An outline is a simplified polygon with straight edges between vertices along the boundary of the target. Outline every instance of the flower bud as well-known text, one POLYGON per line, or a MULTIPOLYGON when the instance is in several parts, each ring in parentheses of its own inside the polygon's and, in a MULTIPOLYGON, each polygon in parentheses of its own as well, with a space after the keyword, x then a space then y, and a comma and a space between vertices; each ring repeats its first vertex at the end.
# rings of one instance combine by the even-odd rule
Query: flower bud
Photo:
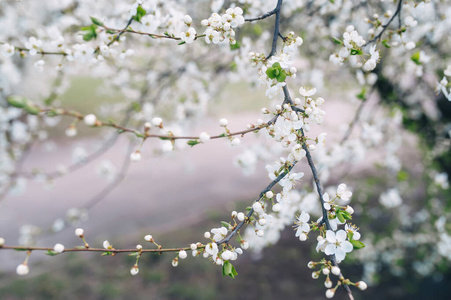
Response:
POLYGON ((81 228, 77 228, 75 231, 75 235, 81 238, 84 236, 84 230, 81 228))
POLYGON ((185 250, 181 250, 179 253, 179 256, 181 259, 185 259, 187 256, 187 254, 185 250))
POLYGON ((16 269, 16 273, 19 275, 23 276, 28 274, 29 272, 29 268, 27 264, 23 263, 23 264, 18 265, 16 269))
POLYGON ((326 298, 330 298, 329 299, 334 297, 335 291, 334 289, 328 289, 326 292, 326 298))
POLYGON ((57 243, 54 247, 54 252, 58 253, 62 253, 63 252, 65 247, 63 247, 65 246, 59 243, 57 243))
POLYGON ((331 269, 331 271, 333 274, 338 276, 339 275, 341 271, 339 267, 335 266, 334 265, 331 269))
POLYGON ((355 286, 359 288, 361 291, 362 289, 362 291, 367 289, 367 285, 364 281, 360 281, 356 283, 355 286))
POLYGON ((97 120, 95 115, 93 114, 89 114, 85 116, 84 119, 83 119, 86 125, 91 126, 95 125, 97 120))

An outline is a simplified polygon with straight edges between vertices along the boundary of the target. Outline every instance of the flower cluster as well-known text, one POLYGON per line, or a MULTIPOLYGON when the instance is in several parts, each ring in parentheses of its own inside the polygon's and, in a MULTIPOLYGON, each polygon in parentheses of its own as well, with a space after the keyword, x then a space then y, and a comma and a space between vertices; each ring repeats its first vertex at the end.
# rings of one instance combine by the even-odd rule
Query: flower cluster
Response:
POLYGON ((235 29, 240 25, 244 24, 243 10, 239 6, 234 8, 230 8, 226 10, 225 14, 221 15, 214 13, 207 19, 201 20, 201 25, 206 28, 203 34, 205 35, 205 40, 209 45, 212 41, 215 44, 217 44, 227 40, 231 44, 236 44, 235 35, 235 29))
POLYGON ((451 82, 451 65, 449 65, 446 67, 448 68, 443 71, 444 75, 442 79, 438 84, 437 82, 437 91, 443 93, 444 96, 450 101, 451 101, 451 85, 450 80, 451 82))
POLYGON ((362 66, 365 71, 370 71, 374 70, 376 66, 379 61, 379 52, 376 48, 376 45, 371 46, 369 50, 369 54, 364 54, 362 49, 365 44, 365 40, 359 34, 355 29, 354 26, 350 25, 346 29, 345 33, 343 35, 343 41, 336 39, 334 41, 339 44, 343 46, 338 53, 331 54, 329 58, 332 63, 339 65, 343 64, 344 61, 349 61, 350 65, 356 68, 361 68, 362 66), (364 55, 370 56, 368 59, 364 58, 364 55))

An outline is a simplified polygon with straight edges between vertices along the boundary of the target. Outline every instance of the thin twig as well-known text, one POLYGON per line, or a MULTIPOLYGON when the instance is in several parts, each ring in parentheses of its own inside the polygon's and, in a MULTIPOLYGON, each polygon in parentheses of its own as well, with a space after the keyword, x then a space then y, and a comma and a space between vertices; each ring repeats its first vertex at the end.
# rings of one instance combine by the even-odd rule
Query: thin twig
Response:
MULTIPOLYGON (((400 15, 402 7, 402 4, 403 0, 399 0, 396 11, 395 12, 390 19, 385 25, 382 25, 382 29, 383 28, 381 32, 371 40, 364 44, 363 47, 364 47, 380 39, 383 34, 394 19, 398 14, 400 15)), ((399 18, 399 27, 401 24, 401 22, 399 18)))

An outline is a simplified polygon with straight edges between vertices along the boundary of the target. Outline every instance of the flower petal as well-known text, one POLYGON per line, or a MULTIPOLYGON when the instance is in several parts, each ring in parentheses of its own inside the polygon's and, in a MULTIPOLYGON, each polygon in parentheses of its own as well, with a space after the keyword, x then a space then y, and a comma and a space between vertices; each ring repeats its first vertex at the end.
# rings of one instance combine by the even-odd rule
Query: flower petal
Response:
MULTIPOLYGON (((338 250, 337 248, 334 244, 330 244, 326 246, 324 251, 326 255, 331 255, 336 254, 337 250, 338 250)), ((344 253, 343 250, 342 252, 344 253)))

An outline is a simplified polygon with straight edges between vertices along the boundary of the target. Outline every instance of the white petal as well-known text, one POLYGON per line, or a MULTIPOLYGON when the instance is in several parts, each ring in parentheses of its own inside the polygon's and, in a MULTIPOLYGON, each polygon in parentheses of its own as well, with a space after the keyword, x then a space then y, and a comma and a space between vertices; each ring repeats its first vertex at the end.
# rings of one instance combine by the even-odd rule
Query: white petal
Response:
POLYGON ((300 220, 301 222, 306 223, 309 221, 310 217, 310 215, 304 211, 301 213, 300 220))
POLYGON ((343 251, 347 253, 352 251, 353 249, 353 247, 351 243, 347 241, 345 241, 341 243, 339 249, 340 247, 343 251))
MULTIPOLYGON (((335 254, 337 250, 338 250, 336 246, 332 244, 330 244, 326 246, 324 251, 326 255, 331 255, 335 254)), ((344 253, 343 250, 342 252, 344 253)))
POLYGON ((336 239, 340 242, 341 242, 345 241, 347 236, 346 231, 342 230, 339 230, 336 234, 336 239))
POLYGON ((345 257, 346 253, 340 248, 338 246, 335 252, 335 254, 337 261, 341 261, 345 259, 345 257))
POLYGON ((335 243, 336 241, 336 236, 334 232, 330 230, 329 229, 326 233, 326 240, 330 243, 335 243))
POLYGON ((359 240, 361 236, 362 235, 358 232, 354 232, 353 237, 354 240, 359 240))

